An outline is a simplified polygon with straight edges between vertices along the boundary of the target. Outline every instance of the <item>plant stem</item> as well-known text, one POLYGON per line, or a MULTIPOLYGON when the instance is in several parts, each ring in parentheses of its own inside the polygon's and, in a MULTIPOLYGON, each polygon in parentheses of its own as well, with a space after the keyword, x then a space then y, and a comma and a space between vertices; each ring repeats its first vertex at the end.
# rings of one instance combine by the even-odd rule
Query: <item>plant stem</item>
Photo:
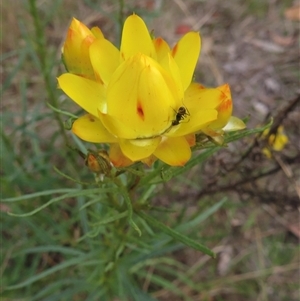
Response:
MULTIPOLYGON (((37 44, 37 52, 39 59, 41 72, 44 80, 45 86, 49 99, 51 105, 57 108, 58 106, 57 98, 55 93, 56 89, 55 85, 53 84, 51 72, 51 68, 48 68, 47 63, 47 58, 48 56, 45 35, 43 25, 42 27, 40 16, 37 7, 36 0, 28 0, 30 13, 33 19, 35 31, 35 40, 37 44)), ((58 123, 60 131, 64 139, 66 144, 68 144, 68 139, 65 131, 63 122, 58 112, 53 112, 55 118, 58 123)))
POLYGON ((141 231, 137 225, 135 223, 132 218, 133 214, 133 209, 131 200, 128 192, 127 189, 118 178, 114 178, 114 182, 116 186, 118 186, 120 192, 123 198, 128 211, 128 221, 131 226, 138 232, 139 236, 141 236, 141 231))
POLYGON ((121 45, 121 38, 122 34, 121 34, 124 22, 124 0, 119 0, 119 12, 118 16, 119 28, 119 45, 121 45))

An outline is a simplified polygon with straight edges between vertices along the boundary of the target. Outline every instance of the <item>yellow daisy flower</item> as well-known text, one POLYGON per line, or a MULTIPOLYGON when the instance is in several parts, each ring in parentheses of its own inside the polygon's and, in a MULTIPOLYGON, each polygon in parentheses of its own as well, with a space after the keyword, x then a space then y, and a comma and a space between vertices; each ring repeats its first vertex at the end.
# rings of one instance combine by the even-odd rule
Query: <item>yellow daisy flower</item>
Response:
POLYGON ((191 147, 195 142, 195 133, 203 130, 215 132, 227 125, 231 118, 232 104, 229 86, 225 85, 217 88, 205 88, 200 84, 192 83, 193 74, 199 57, 201 44, 200 35, 196 32, 190 32, 183 36, 172 49, 162 38, 152 38, 143 20, 138 16, 134 14, 127 18, 124 24, 120 49, 118 49, 104 37, 100 30, 95 28, 91 30, 77 20, 73 18, 63 49, 63 58, 68 72, 58 78, 60 88, 73 100, 88 113, 78 119, 73 123, 72 131, 83 140, 96 143, 110 143, 109 159, 116 166, 127 166, 136 161, 142 161, 149 165, 157 158, 170 165, 182 167, 191 157, 191 147))

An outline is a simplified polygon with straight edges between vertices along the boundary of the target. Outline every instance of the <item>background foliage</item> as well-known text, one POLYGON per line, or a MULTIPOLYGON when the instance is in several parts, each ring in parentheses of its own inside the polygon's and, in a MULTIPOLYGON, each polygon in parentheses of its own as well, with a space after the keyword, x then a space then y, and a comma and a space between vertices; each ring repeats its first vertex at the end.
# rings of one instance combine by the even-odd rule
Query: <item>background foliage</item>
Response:
MULTIPOLYGON (((292 1, 222 1, 218 0, 206 1, 97 1, 89 0, 19 1, 1 2, 2 19, 1 46, 2 50, 1 196, 1 230, 1 287, 3 300, 253 300, 298 300, 299 260, 299 172, 298 111, 299 97, 299 69, 297 63, 299 33, 296 9, 292 1), (236 116, 249 118, 248 127, 254 128, 265 123, 273 115, 274 121, 271 131, 275 131, 279 124, 283 124, 290 140, 285 150, 268 159, 262 155, 261 150, 267 142, 259 135, 252 135, 233 143, 213 154, 208 150, 195 152, 194 165, 184 169, 164 169, 147 189, 141 185, 150 179, 143 179, 131 198, 148 201, 158 210, 151 212, 151 216, 174 230, 210 247, 217 255, 217 260, 184 245, 152 226, 149 217, 135 215, 134 220, 143 233, 141 239, 125 218, 124 212, 111 207, 110 201, 119 197, 113 187, 103 186, 100 195, 97 186, 87 186, 79 182, 94 182, 94 175, 85 167, 82 159, 66 145, 74 145, 82 150, 94 147, 81 142, 64 129, 65 117, 53 111, 47 104, 75 113, 81 112, 57 87, 55 77, 64 71, 60 58, 60 48, 70 21, 73 15, 89 26, 99 26, 108 38, 118 44, 122 20, 133 11, 141 15, 156 34, 161 35, 171 43, 175 42, 185 30, 200 30, 204 42, 196 79, 209 87, 228 82, 232 89, 236 116), (6 213, 24 214, 46 205, 50 201, 50 205, 32 215, 25 217, 12 216, 6 213), (61 173, 68 175, 80 183, 64 178, 61 173), (202 163, 206 154, 209 159, 202 163)), ((130 174, 120 180, 134 183, 137 176, 130 174)))

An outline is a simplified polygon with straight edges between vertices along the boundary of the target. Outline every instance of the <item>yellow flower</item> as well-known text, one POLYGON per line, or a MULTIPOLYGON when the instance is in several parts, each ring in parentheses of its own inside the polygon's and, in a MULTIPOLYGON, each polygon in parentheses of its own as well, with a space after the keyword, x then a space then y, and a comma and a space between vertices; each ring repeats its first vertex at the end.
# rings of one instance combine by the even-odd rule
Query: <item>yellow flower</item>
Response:
MULTIPOLYGON (((268 143, 270 147, 273 151, 281 151, 289 141, 288 137, 285 135, 283 126, 279 126, 276 133, 275 134, 271 134, 268 139, 268 143)), ((266 147, 261 151, 269 158, 273 157, 269 148, 266 147)), ((265 137, 268 135, 269 131, 269 129, 268 129, 264 131, 262 136, 265 137)))
POLYGON ((94 29, 90 31, 81 23, 74 19, 71 25, 63 50, 63 56, 69 72, 60 76, 58 80, 60 88, 72 99, 88 113, 75 121, 72 130, 77 136, 86 141, 97 143, 110 143, 109 158, 115 166, 124 166, 129 165, 136 161, 142 161, 149 165, 157 158, 170 165, 182 166, 190 159, 191 153, 190 147, 195 144, 195 133, 208 128, 212 131, 222 128, 231 120, 232 104, 229 87, 225 85, 217 88, 207 88, 191 82, 200 51, 201 42, 199 34, 195 32, 190 32, 183 36, 172 49, 162 38, 152 39, 144 22, 141 18, 134 14, 126 19, 123 30, 120 50, 102 36, 99 30, 94 29))
POLYGON ((90 61, 89 54, 89 48, 92 43, 97 39, 103 38, 103 35, 100 29, 95 27, 91 30, 87 28, 84 24, 77 20, 78 19, 73 18, 69 28, 65 42, 62 49, 62 59, 64 63, 67 70, 71 73, 86 77, 86 78, 95 79, 94 72, 90 61))

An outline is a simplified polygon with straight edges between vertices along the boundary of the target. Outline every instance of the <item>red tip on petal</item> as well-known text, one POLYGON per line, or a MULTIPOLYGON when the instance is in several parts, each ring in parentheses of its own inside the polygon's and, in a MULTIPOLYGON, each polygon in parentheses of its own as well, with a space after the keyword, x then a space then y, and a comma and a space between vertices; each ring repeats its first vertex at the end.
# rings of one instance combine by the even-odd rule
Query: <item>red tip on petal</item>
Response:
POLYGON ((178 44, 177 44, 173 47, 172 52, 172 53, 173 58, 176 54, 178 49, 178 44))

